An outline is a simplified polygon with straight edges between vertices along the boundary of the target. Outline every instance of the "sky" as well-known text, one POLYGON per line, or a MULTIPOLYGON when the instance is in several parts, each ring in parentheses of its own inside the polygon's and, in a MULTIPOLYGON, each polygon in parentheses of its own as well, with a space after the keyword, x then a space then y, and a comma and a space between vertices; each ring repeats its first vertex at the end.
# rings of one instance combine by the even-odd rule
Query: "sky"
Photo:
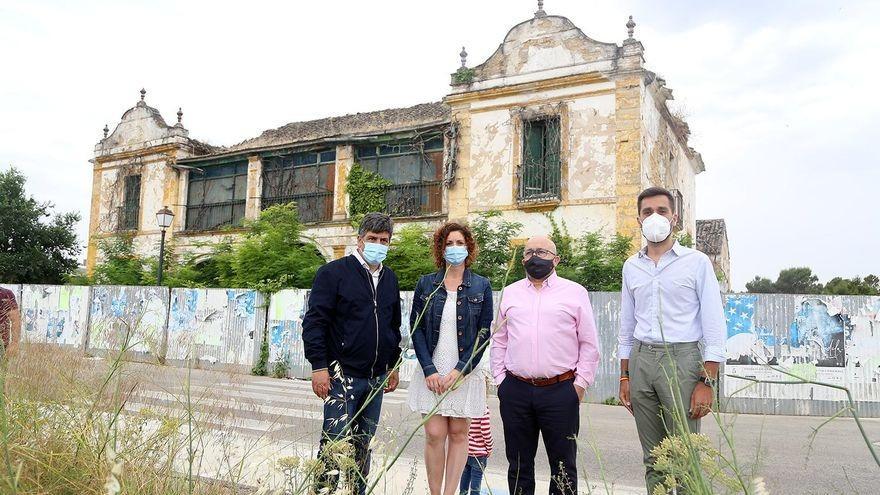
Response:
MULTIPOLYGON (((140 88, 147 88, 146 101, 172 123, 179 106, 190 136, 217 145, 230 145, 289 122, 438 101, 449 92, 449 74, 459 66, 458 52, 466 45, 471 67, 488 59, 512 26, 531 17, 537 6, 533 0, 360 1, 284 2, 160 1, 0 1, 0 170, 13 165, 26 174, 28 194, 54 203, 57 211, 79 211, 84 217, 77 230, 84 245, 87 235, 93 149, 107 123, 112 131, 124 111, 137 103, 140 88)), ((692 130, 691 145, 701 152, 708 170, 697 177, 696 218, 725 218, 730 242, 733 289, 741 290, 756 274, 774 279, 781 268, 809 265, 823 282, 832 277, 880 273, 880 221, 874 208, 880 187, 880 165, 874 148, 880 139, 876 26, 880 23, 880 1, 636 1, 546 0, 547 14, 566 16, 594 40, 622 43, 629 14, 637 24, 635 37, 645 45, 646 67, 665 78, 692 130)))

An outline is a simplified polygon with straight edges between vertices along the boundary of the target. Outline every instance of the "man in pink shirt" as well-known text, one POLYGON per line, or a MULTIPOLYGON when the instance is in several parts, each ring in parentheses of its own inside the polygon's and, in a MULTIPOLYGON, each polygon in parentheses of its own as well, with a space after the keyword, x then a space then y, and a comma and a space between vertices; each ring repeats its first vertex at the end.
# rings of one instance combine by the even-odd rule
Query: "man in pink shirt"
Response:
POLYGON ((578 406, 587 388, 593 383, 599 359, 596 326, 587 290, 579 284, 559 277, 554 270, 560 261, 554 243, 545 236, 529 238, 524 251, 524 264, 528 277, 505 287, 500 305, 500 325, 493 334, 490 354, 492 371, 497 385, 508 463, 508 481, 510 494, 534 495, 535 490, 534 465, 539 433, 543 438, 551 469, 550 494, 577 494, 576 439, 579 429, 578 406))

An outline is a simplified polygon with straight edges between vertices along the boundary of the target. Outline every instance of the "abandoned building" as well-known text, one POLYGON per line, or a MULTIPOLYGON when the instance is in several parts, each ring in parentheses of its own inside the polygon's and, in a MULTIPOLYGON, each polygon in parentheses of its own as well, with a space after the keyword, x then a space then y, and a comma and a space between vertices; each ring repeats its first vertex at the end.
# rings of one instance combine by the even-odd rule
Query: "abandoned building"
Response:
POLYGON ((446 219, 471 219, 482 212, 498 209, 506 218, 523 223, 522 237, 549 232, 548 212, 565 223, 573 235, 594 231, 632 236, 634 249, 642 242, 636 216, 636 195, 648 185, 663 185, 675 193, 681 231, 697 234, 694 212, 695 176, 705 170, 700 154, 688 145, 689 126, 666 106, 672 95, 663 78, 646 69, 643 44, 636 39, 632 17, 625 25, 628 36, 619 44, 593 41, 565 17, 548 15, 540 7, 533 17, 513 27, 495 52, 479 65, 469 66, 464 48, 461 53, 461 67, 451 75, 450 92, 439 102, 289 124, 228 147, 213 147, 191 137, 178 110, 176 124, 168 125, 158 110, 149 106, 143 89, 135 106, 126 111, 112 133, 107 126, 95 149, 87 267, 92 270, 98 256, 97 241, 122 232, 133 232, 137 251, 155 254, 160 235, 154 213, 166 205, 174 212, 174 222, 167 234, 182 251, 235 231, 244 219, 255 219, 262 209, 277 203, 295 202, 308 233, 328 260, 351 251, 356 240, 350 220, 346 178, 356 164, 391 181, 385 193, 387 210, 399 224, 418 222, 430 227, 446 219))

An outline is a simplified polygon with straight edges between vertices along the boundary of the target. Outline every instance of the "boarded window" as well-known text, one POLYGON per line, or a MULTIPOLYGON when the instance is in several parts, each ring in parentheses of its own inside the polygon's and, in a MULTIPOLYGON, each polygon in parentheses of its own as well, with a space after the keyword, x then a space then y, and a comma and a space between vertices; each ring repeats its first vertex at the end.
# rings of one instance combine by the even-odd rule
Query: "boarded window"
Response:
POLYGON ((296 202, 300 220, 306 223, 328 221, 332 219, 336 150, 319 150, 274 156, 263 157, 262 196, 261 206, 264 209, 272 205, 296 202))
POLYGON ((240 226, 245 214, 245 210, 247 190, 247 161, 201 166, 204 172, 190 171, 189 180, 186 223, 186 229, 195 231, 216 229, 225 226, 240 226))
POLYGON ((519 196, 519 201, 534 201, 560 199, 561 168, 560 149, 560 120, 558 116, 523 121, 522 150, 522 163, 520 167, 519 196))
POLYGON ((393 216, 416 216, 442 212, 443 136, 438 134, 427 138, 392 142, 374 143, 357 146, 355 150, 356 160, 364 169, 377 173, 393 183, 386 194, 387 213, 393 216))
POLYGON ((119 209, 118 215, 119 219, 119 230, 138 230, 139 226, 140 202, 141 175, 129 175, 124 178, 123 204, 119 209))

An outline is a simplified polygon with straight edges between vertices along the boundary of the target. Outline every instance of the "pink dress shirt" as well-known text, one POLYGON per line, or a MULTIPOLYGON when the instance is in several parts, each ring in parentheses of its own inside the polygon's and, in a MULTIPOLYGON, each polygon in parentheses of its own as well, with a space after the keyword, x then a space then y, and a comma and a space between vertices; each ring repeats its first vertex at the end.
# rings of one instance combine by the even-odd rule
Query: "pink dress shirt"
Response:
POLYGON ((490 355, 492 372, 497 385, 504 380, 507 371, 525 378, 545 378, 557 376, 571 370, 576 372, 575 384, 585 389, 593 383, 599 359, 597 331, 588 292, 583 286, 558 276, 555 271, 544 281, 540 291, 527 278, 516 282, 505 288, 500 304, 499 327, 493 334, 490 355))

